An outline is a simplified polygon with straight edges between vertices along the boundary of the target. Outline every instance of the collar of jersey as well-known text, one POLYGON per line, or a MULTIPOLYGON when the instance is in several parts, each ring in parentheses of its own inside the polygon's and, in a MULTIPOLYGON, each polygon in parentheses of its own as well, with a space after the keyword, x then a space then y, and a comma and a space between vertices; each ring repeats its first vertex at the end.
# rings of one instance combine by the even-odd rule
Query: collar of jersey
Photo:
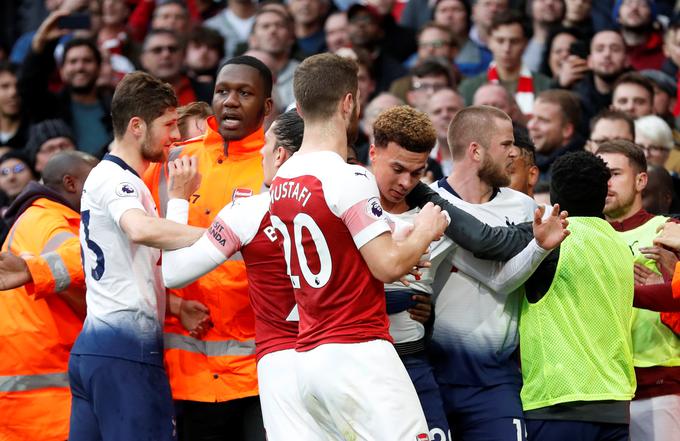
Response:
MULTIPOLYGON (((438 182, 438 186, 445 189, 448 192, 457 198, 463 200, 460 196, 453 188, 448 182, 446 177, 442 177, 438 182)), ((490 198, 489 201, 493 200, 500 191, 500 188, 494 187, 490 198)))
POLYGON ((113 162, 119 166, 123 169, 129 171, 139 178, 139 176, 137 172, 131 167, 122 159, 116 156, 107 153, 103 158, 102 160, 105 160, 113 162))
MULTIPOLYGON (((257 130, 244 138, 236 141, 230 141, 228 145, 228 155, 230 159, 243 159, 252 157, 260 154, 260 151, 264 145, 264 127, 260 126, 257 130)), ((215 148, 222 152, 224 148, 224 140, 218 131, 216 118, 212 116, 207 119, 207 127, 204 139, 204 144, 205 148, 211 149, 215 148)))

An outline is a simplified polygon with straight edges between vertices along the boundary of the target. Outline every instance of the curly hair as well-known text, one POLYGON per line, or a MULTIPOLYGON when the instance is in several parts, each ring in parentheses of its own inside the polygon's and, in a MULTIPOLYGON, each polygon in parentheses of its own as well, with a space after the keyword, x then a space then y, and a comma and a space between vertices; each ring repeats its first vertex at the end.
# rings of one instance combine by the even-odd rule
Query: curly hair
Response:
POLYGON ((568 211, 570 216, 602 217, 608 188, 608 184, 611 174, 605 162, 600 158, 588 152, 580 151, 563 155, 554 162, 551 169, 550 195, 552 204, 560 203, 561 209, 568 211))
POLYGON ((411 107, 406 105, 402 105, 388 109, 380 113, 374 124, 374 130, 375 146, 381 148, 386 148, 389 142, 393 142, 409 151, 418 153, 429 152, 434 146, 436 142, 436 132, 432 123, 428 115, 411 107))

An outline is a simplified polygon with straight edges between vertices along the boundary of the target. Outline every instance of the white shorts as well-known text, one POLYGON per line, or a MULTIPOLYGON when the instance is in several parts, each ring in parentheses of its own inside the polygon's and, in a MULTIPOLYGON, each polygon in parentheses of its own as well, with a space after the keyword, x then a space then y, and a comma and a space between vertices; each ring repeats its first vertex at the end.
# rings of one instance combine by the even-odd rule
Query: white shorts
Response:
POLYGON ((630 410, 630 441, 677 441, 680 437, 680 395, 665 395, 663 396, 631 401, 630 410))
POLYGON ((347 344, 324 344, 310 351, 298 353, 296 361, 300 391, 304 404, 309 412, 319 424, 334 440, 415 441, 428 440, 428 427, 415 389, 392 344, 384 340, 374 340, 365 343, 347 344))
POLYGON ((308 441, 317 441, 330 439, 306 410, 300 397, 295 367, 296 352, 292 349, 287 349, 266 354, 257 362, 257 369, 260 398, 263 419, 268 441, 290 440, 292 435, 295 434, 295 440, 308 441))

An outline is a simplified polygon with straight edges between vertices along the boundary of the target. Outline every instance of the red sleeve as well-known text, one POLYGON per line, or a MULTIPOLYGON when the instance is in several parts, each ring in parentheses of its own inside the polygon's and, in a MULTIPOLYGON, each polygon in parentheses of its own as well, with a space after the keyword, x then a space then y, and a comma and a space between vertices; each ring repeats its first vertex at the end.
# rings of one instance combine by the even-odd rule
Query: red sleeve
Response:
POLYGON ((155 7, 155 0, 141 0, 133 10, 128 20, 129 33, 132 39, 137 42, 142 42, 146 36, 155 7))
POLYGON ((634 299, 633 306, 654 311, 675 311, 680 312, 680 298, 674 298, 671 283, 663 283, 665 284, 647 285, 643 285, 635 286, 634 299))
POLYGON ((196 0, 186 0, 186 5, 189 13, 190 21, 196 23, 200 24, 202 20, 199 9, 198 8, 196 4, 196 0))

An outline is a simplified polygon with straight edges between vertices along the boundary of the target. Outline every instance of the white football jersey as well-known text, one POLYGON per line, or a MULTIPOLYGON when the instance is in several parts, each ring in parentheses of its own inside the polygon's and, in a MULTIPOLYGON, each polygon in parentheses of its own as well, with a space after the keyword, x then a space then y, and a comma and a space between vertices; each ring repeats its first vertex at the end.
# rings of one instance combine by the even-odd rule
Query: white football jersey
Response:
POLYGON ((121 216, 130 209, 139 209, 151 216, 157 216, 156 206, 148 189, 134 170, 118 157, 108 155, 91 171, 84 185, 81 206, 80 238, 87 291, 87 316, 81 333, 73 349, 75 354, 103 355, 162 365, 162 325, 165 314, 165 289, 162 282, 160 250, 133 243, 121 229, 119 223, 121 216))

